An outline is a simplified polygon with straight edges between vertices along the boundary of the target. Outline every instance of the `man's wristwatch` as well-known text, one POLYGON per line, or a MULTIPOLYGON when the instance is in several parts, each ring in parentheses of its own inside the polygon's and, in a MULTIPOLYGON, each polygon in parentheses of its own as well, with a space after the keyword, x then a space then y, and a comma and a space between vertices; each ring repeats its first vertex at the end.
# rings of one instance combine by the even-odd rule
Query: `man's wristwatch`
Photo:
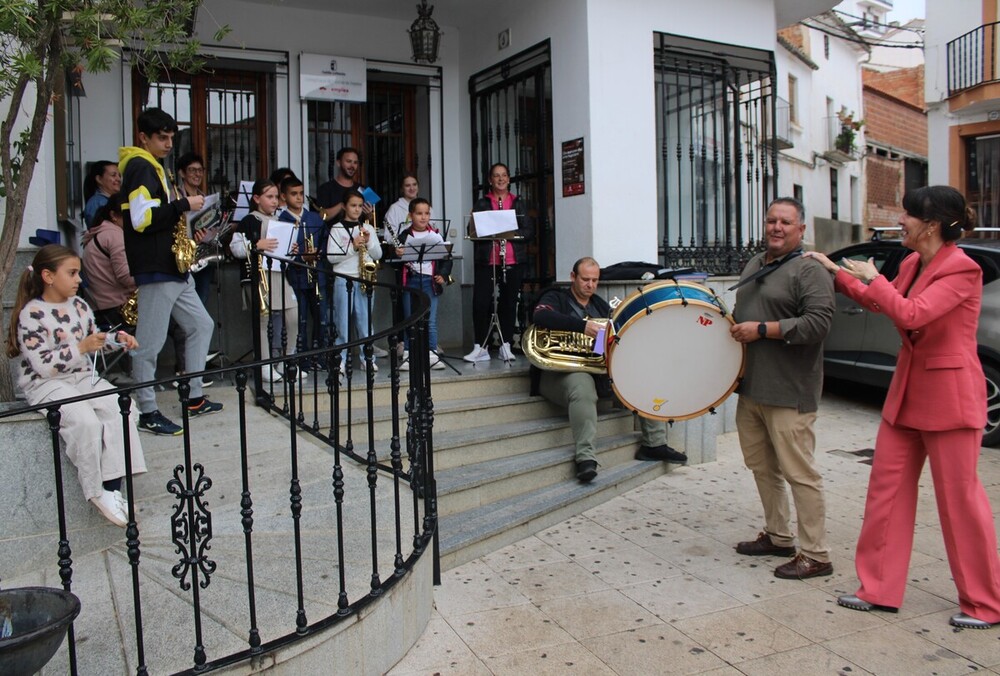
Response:
POLYGON ((759 322, 757 329, 758 335, 762 338, 767 338, 767 326, 765 322, 759 322))

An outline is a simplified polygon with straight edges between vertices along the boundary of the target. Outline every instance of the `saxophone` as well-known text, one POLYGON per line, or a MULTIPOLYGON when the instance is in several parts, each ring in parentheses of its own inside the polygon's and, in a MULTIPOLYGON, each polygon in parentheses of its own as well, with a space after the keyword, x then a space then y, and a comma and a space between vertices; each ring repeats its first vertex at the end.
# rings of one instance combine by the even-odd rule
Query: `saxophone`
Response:
MULTIPOLYGON (((182 215, 176 224, 173 235, 173 242, 171 249, 175 256, 175 262, 179 272, 185 275, 197 259, 197 246, 195 242, 188 237, 186 217, 182 215)), ((174 175, 171 172, 169 175, 171 183, 176 186, 174 175)))
MULTIPOLYGON (((367 242, 356 248, 358 254, 359 276, 361 282, 360 287, 363 292, 370 294, 373 290, 373 284, 375 283, 379 266, 377 261, 372 260, 368 257, 367 242)), ((375 217, 375 210, 373 206, 369 223, 374 229, 375 217)), ((363 225, 359 223, 359 232, 366 232, 363 225)))
POLYGON ((120 307, 119 310, 123 323, 128 326, 133 327, 137 326, 138 316, 138 306, 137 291, 136 289, 120 307))

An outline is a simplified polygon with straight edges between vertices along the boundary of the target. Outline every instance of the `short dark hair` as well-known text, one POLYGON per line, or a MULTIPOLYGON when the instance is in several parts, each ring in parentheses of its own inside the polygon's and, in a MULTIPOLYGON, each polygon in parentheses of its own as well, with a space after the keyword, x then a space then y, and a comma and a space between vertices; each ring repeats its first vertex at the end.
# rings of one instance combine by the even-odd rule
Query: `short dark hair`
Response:
POLYGON ((426 204, 429 208, 431 203, 427 199, 420 197, 416 197, 410 201, 408 208, 410 214, 414 213, 416 207, 422 204, 426 204))
POLYGON ((805 223, 805 207, 801 201, 793 197, 784 196, 786 197, 779 197, 771 201, 766 210, 770 210, 771 207, 777 204, 783 204, 795 207, 798 213, 799 223, 805 223))
POLYGON ((356 148, 350 146, 346 146, 339 149, 336 154, 335 159, 339 162, 345 154, 350 153, 356 154, 360 160, 360 154, 356 148))
POLYGON ((195 163, 201 164, 204 168, 205 163, 201 155, 194 152, 187 152, 180 156, 175 163, 175 169, 178 171, 184 171, 191 165, 195 163))
POLYGON ((355 197, 361 199, 363 203, 365 200, 364 195, 359 191, 355 189, 345 191, 342 202, 345 206, 347 204, 350 198, 355 197))
POLYGON ((123 201, 127 201, 127 197, 120 193, 110 196, 108 200, 102 207, 97 210, 93 219, 90 225, 95 226, 105 221, 110 221, 112 215, 116 214, 121 216, 122 212, 121 208, 123 201))
POLYGON ((574 263, 572 270, 573 275, 579 274, 579 267, 582 265, 594 265, 600 267, 598 262, 592 257, 587 256, 579 259, 574 263))
POLYGON ((159 108, 148 108, 142 111, 136 119, 136 126, 138 131, 148 136, 161 132, 176 133, 178 130, 178 125, 172 116, 159 108))
POLYGON ((296 177, 295 172, 288 167, 283 167, 275 169, 270 175, 269 178, 277 187, 286 177, 296 177))
POLYGON ((901 204, 908 215, 927 221, 938 221, 941 226, 941 236, 944 241, 953 241, 960 238, 963 230, 971 231, 975 228, 976 214, 967 204, 963 195, 953 187, 945 185, 919 187, 905 193, 901 204))
POLYGON ((283 194, 287 193, 290 189, 303 186, 303 182, 295 176, 290 176, 285 178, 281 181, 279 190, 283 194))

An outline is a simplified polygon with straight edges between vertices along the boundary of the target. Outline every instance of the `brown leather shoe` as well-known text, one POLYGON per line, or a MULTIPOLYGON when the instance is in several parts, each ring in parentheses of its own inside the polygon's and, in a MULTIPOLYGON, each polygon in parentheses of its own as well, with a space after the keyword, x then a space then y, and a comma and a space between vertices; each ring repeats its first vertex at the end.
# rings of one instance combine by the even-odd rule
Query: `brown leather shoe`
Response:
POLYGON ((755 556, 771 555, 780 556, 795 556, 796 552, 795 548, 775 545, 768 534, 764 532, 760 532, 756 540, 752 541, 739 542, 736 547, 737 553, 742 555, 755 556))
POLYGON ((833 567, 831 562, 819 562, 799 553, 790 561, 776 568, 774 574, 776 577, 786 579, 803 579, 820 576, 827 576, 833 574, 833 567))

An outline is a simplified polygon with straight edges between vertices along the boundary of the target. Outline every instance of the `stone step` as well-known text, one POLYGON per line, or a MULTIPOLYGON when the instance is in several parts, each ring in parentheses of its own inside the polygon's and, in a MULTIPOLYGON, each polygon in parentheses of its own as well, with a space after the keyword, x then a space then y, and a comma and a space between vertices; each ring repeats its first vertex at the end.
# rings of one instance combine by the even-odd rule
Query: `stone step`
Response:
MULTIPOLYGON (((572 444, 573 438, 566 415, 492 425, 435 434, 433 439, 435 471, 443 471, 451 468, 496 460, 550 448, 572 444)), ((631 412, 625 411, 611 411, 598 415, 601 433, 605 435, 625 434, 633 431, 635 426, 631 412)))
MULTIPOLYGON (((530 387, 527 367, 477 369, 470 364, 465 364, 459 375, 450 370, 431 371, 431 391, 434 402, 479 398, 487 395, 520 394, 528 395, 530 387)), ((325 393, 326 372, 319 372, 315 379, 311 373, 300 379, 296 391, 303 391, 302 403, 297 402, 296 407, 308 415, 316 408, 311 394, 316 388, 325 393)), ((379 362, 380 370, 376 373, 372 393, 374 406, 390 406, 392 402, 392 391, 387 360, 382 358, 379 362)), ((364 407, 366 402, 366 383, 364 371, 352 375, 350 396, 353 408, 364 407)), ((273 394, 277 405, 282 405, 287 395, 282 382, 273 383, 273 394)), ((399 398, 401 404, 405 402, 408 383, 408 372, 401 372, 399 398)), ((342 378, 339 398, 341 408, 348 406, 347 378, 342 378)), ((328 398, 325 394, 319 398, 318 404, 320 411, 329 411, 328 398)), ((271 392, 270 387, 265 383, 265 391, 271 392)))
MULTIPOLYGON (((574 443, 561 446, 453 468, 437 472, 438 502, 439 516, 448 516, 557 484, 575 478, 574 443)), ((600 467, 606 469, 632 460, 640 438, 635 432, 601 437, 596 440, 596 450, 600 467)))
MULTIPOLYGON (((436 400, 434 407, 434 435, 449 431, 472 429, 484 422, 484 412, 488 410, 488 420, 493 424, 508 423, 557 416, 564 411, 541 397, 532 397, 522 392, 452 400, 436 400)), ((392 436, 392 408, 388 406, 375 406, 373 410, 374 436, 375 440, 386 440, 392 436)), ((366 407, 355 401, 350 420, 356 434, 369 422, 366 407)), ((319 415, 319 424, 321 428, 329 427, 329 413, 319 415)), ((405 412, 400 410, 401 417, 399 433, 401 437, 405 434, 405 412)), ((305 415, 309 424, 315 423, 310 412, 305 415)))
POLYGON ((441 568, 446 570, 494 551, 605 502, 668 471, 672 466, 662 462, 644 462, 631 460, 600 471, 593 482, 586 484, 567 479, 555 485, 545 487, 441 518, 439 522, 440 538, 441 568))

